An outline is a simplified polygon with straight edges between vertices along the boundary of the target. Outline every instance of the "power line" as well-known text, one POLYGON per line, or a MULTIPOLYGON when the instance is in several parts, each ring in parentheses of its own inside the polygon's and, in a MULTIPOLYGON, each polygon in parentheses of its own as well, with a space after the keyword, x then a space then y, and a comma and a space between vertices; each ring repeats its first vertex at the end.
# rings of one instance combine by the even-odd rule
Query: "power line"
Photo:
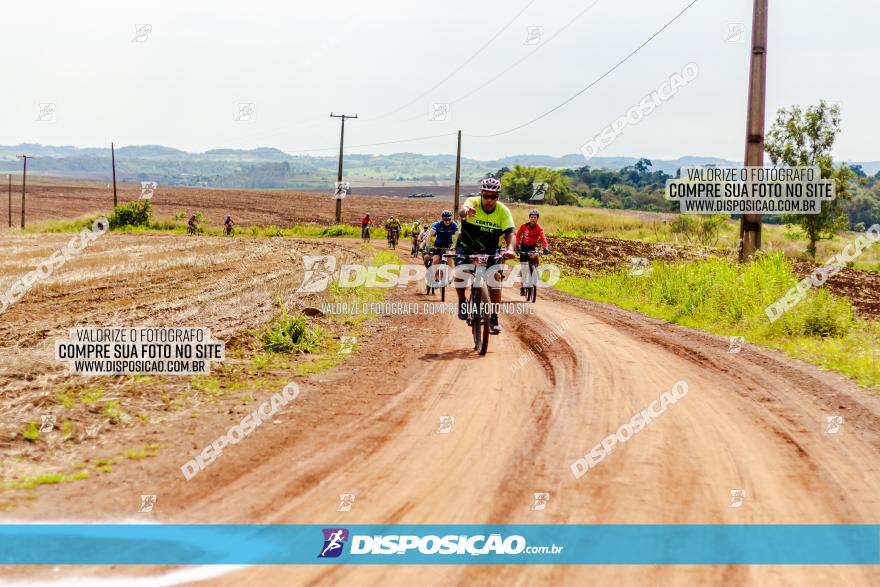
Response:
POLYGON ((488 138, 500 136, 519 130, 534 123, 561 108, 588 90, 600 81, 612 73, 671 25, 696 3, 700 0, 693 0, 689 4, 647 39, 607 71, 574 94, 556 106, 544 113, 522 124, 507 130, 495 133, 484 135, 467 135, 473 138, 488 138))
MULTIPOLYGON (((474 53, 441 81, 407 103, 394 110, 373 118, 361 119, 365 123, 371 123, 388 117, 406 108, 436 89, 455 75, 481 53, 516 21, 518 17, 530 7, 537 0, 530 0, 512 19, 474 53)), ((325 118, 305 119, 287 124, 273 129, 252 133, 246 137, 251 139, 259 137, 265 137, 282 133, 296 127, 313 125, 319 122, 323 122, 325 118)), ((414 120, 417 116, 402 122, 414 120)))
POLYGON ((439 82, 414 98, 409 102, 391 111, 371 119, 370 121, 380 120, 397 113, 423 98, 450 79, 480 54, 516 21, 520 15, 528 9, 536 0, 530 0, 521 10, 473 54, 454 70, 439 82))
MULTIPOLYGON (((601 0, 595 0, 589 5, 576 15, 545 41, 543 41, 536 48, 525 55, 491 78, 483 82, 478 86, 456 99, 450 102, 450 104, 457 104, 465 100, 491 84, 532 56, 545 46, 551 42, 591 9, 601 0)), ((411 122, 423 116, 421 113, 408 118, 404 119, 399 122, 411 122)))
POLYGON ((597 4, 601 0, 596 0, 588 6, 569 21, 549 38, 545 41, 542 41, 537 47, 496 75, 452 102, 457 103, 464 100, 483 89, 523 62, 531 57, 563 32, 597 4))

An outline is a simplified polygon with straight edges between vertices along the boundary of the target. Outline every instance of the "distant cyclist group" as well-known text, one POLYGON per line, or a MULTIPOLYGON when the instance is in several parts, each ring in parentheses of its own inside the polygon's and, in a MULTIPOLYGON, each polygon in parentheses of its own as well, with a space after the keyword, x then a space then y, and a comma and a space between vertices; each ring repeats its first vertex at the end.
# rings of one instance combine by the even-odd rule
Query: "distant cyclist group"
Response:
MULTIPOLYGON (((549 254, 547 237, 538 221, 540 212, 536 209, 529 211, 529 220, 517 229, 509 208, 498 200, 502 186, 498 179, 490 177, 481 181, 480 194, 468 198, 457 212, 460 224, 454 220, 452 210, 443 210, 439 219, 429 224, 417 219, 410 227, 412 257, 422 255, 426 267, 446 262, 450 267, 477 263, 489 267, 515 257, 518 249, 520 262, 534 268, 538 254, 549 254), (504 245, 499 248, 502 238, 504 245)), ((458 302, 458 318, 470 322, 475 319, 473 303, 468 303, 464 279, 456 274, 455 279, 458 302)), ((390 248, 396 248, 402 229, 401 221, 392 215, 386 220, 384 227, 390 248)), ((497 312, 488 313, 488 334, 501 333, 497 312)), ((369 240, 369 230, 374 224, 370 213, 365 213, 361 223, 363 240, 369 240)), ((501 300, 501 288, 486 284, 491 302, 497 305, 501 300)), ((529 296, 529 288, 524 285, 519 293, 523 296, 529 296)), ((462 271, 472 277, 472 271, 462 271)))

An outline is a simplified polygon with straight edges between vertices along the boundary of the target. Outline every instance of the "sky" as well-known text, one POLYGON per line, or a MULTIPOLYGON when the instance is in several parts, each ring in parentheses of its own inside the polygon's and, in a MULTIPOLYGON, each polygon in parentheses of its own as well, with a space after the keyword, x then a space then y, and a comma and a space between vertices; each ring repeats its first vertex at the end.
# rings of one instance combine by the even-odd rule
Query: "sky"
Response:
MULTIPOLYGON (((348 153, 455 153, 455 131, 463 130, 462 155, 483 160, 518 154, 561 155, 576 151, 689 63, 697 65, 698 75, 638 122, 629 125, 599 154, 670 159, 688 155, 716 156, 736 160, 743 159, 752 2, 748 0, 700 0, 636 54, 575 99, 532 124, 500 136, 479 138, 518 127, 559 105, 605 73, 677 15, 692 0, 450 0, 440 3, 403 1, 243 2, 238 1, 65 2, 51 1, 4 4, 4 81, 0 99, 0 144, 35 143, 89 147, 158 144, 195 152, 218 148, 274 147, 293 154, 334 155, 338 149, 340 122, 329 113, 358 114, 345 124, 348 153)), ((876 96, 880 94, 880 38, 876 33, 880 3, 866 1, 771 0, 769 17, 767 128, 780 108, 826 100, 840 102, 844 127, 833 152, 838 160, 880 160, 880 118, 876 113, 876 96)))

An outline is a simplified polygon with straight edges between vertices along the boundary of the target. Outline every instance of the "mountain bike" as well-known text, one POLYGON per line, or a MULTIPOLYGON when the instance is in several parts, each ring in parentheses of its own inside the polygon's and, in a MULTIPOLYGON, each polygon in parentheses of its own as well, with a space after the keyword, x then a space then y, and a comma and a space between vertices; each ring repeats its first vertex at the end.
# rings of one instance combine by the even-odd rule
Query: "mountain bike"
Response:
POLYGON ((370 231, 369 226, 362 226, 362 231, 361 238, 362 236, 362 241, 367 243, 370 242, 370 231))
POLYGON ((461 262, 473 266, 473 274, 469 296, 466 296, 467 319, 466 323, 471 328, 474 342, 474 348, 481 356, 485 355, 488 349, 491 309, 492 304, 487 283, 485 281, 485 271, 476 270, 482 266, 487 266, 490 260, 499 261, 502 251, 498 250, 495 255, 483 254, 461 255, 454 253, 446 253, 442 257, 453 258, 457 262, 461 262))
POLYGON ((419 246, 419 242, 418 233, 412 235, 411 256, 414 258, 418 256, 419 246))
POLYGON ((233 236, 234 234, 234 229, 233 225, 229 224, 230 225, 225 225, 225 227, 224 232, 225 236, 233 236))
POLYGON ((445 291, 446 287, 451 281, 451 270, 444 260, 440 263, 446 267, 439 270, 438 279, 431 281, 434 283, 438 283, 440 287, 433 287, 429 285, 430 273, 430 269, 433 265, 433 260, 434 256, 449 257, 445 253, 450 247, 430 247, 425 250, 426 282, 426 293, 432 294, 439 289, 441 296, 440 298, 441 302, 445 302, 445 291))
POLYGON ((522 289, 524 292, 526 302, 535 303, 537 296, 537 277, 535 273, 536 268, 540 265, 540 256, 543 254, 550 254, 549 250, 545 249, 544 251, 537 250, 524 252, 519 250, 521 263, 523 254, 528 255, 528 278, 530 282, 534 277, 534 281, 528 286, 525 285, 526 276, 523 276, 524 283, 522 289))
POLYGON ((190 236, 196 234, 198 229, 196 225, 194 224, 188 224, 187 232, 190 236))
POLYGON ((390 229, 388 237, 389 249, 396 249, 399 239, 399 229, 390 229))

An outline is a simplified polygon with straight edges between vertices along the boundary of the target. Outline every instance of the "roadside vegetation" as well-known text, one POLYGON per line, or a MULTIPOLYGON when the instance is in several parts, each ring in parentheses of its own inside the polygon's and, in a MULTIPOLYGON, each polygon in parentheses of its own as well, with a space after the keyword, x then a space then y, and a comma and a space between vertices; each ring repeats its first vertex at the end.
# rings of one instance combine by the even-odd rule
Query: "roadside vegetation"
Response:
POLYGON ((786 294, 798 281, 788 260, 779 252, 760 255, 753 263, 741 264, 731 259, 713 258, 684 262, 655 262, 642 275, 632 275, 628 268, 592 277, 564 276, 556 286, 560 290, 582 297, 616 305, 675 323, 724 336, 745 336, 745 342, 779 349, 792 356, 850 376, 861 385, 880 391, 880 324, 857 319, 848 301, 833 296, 821 288, 810 290, 806 297, 774 323, 769 321, 763 309, 786 294))

